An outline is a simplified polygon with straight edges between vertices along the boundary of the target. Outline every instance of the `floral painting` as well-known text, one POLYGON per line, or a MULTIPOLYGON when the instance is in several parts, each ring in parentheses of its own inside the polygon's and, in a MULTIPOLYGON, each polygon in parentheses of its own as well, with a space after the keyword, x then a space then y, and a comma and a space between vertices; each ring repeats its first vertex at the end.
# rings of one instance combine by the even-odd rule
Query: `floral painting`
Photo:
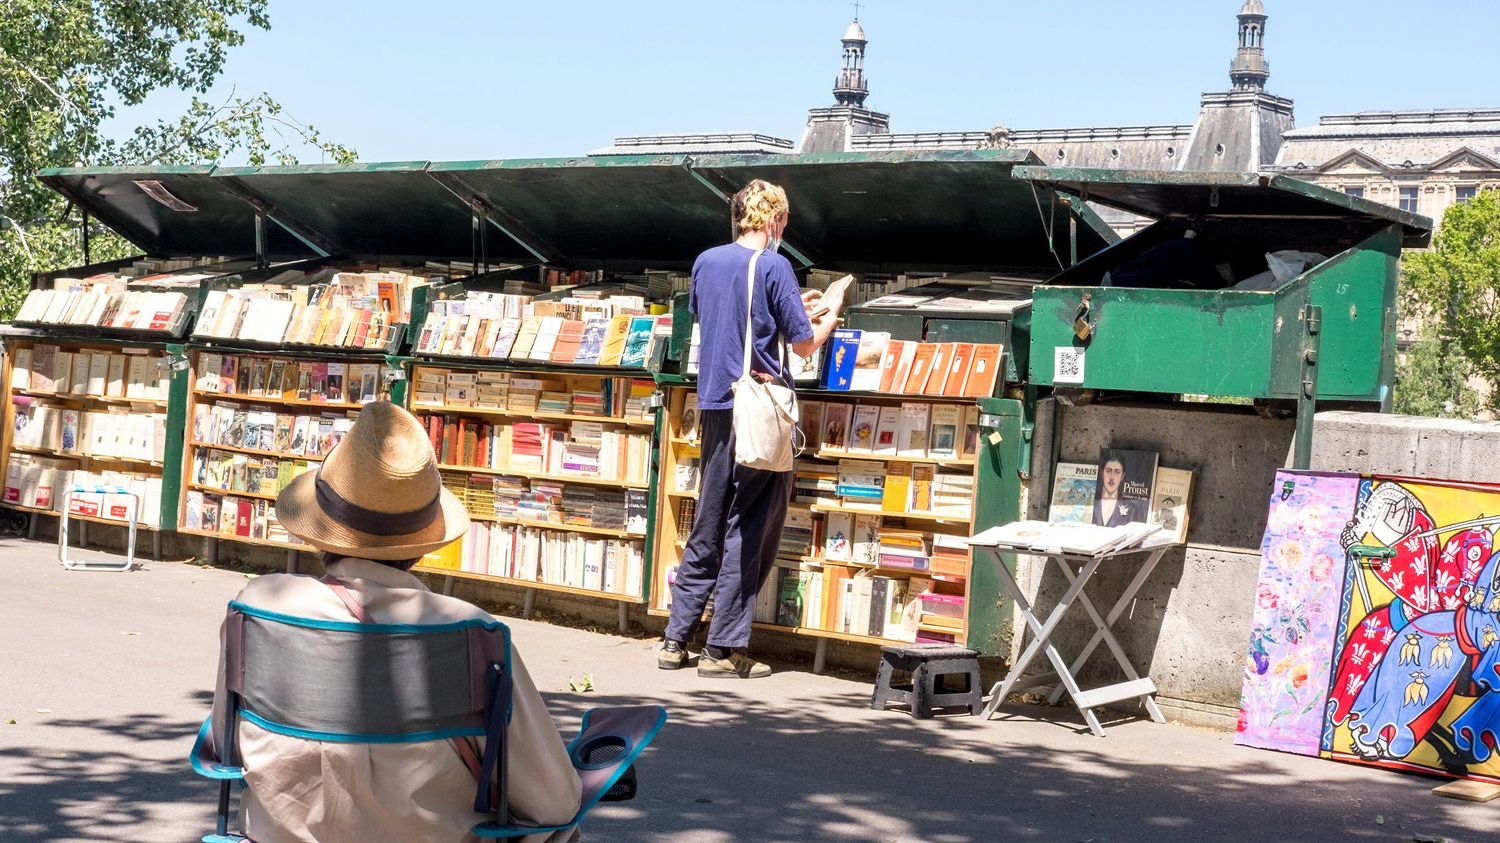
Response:
POLYGON ((1238 744, 1313 756, 1319 755, 1331 670, 1330 658, 1337 636, 1346 557, 1339 538, 1352 521, 1360 482, 1358 475, 1279 471, 1271 496, 1247 658, 1236 737, 1238 744))

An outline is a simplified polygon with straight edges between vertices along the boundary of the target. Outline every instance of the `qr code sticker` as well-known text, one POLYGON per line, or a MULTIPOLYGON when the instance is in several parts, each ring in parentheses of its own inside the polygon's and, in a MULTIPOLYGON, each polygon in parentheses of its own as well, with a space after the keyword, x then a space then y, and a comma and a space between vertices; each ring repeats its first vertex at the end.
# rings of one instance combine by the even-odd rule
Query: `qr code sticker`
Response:
POLYGON ((1055 349, 1055 363, 1053 380, 1055 384, 1071 384, 1080 385, 1084 382, 1085 372, 1085 349, 1073 347, 1060 347, 1055 349))

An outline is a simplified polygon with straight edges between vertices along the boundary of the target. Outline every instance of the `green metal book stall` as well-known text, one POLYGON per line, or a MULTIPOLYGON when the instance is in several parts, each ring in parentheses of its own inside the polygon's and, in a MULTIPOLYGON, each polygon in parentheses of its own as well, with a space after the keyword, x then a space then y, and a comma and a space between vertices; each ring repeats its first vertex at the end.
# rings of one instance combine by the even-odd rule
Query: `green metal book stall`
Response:
POLYGON ((1388 410, 1394 373, 1398 266, 1401 249, 1427 245, 1432 221, 1404 211, 1278 175, 1097 170, 1027 166, 1017 169, 1019 178, 1156 220, 1151 226, 1064 271, 1036 289, 1032 309, 1031 379, 1034 384, 1141 393, 1194 394, 1288 401, 1297 404, 1296 466, 1305 468, 1310 454, 1313 409, 1317 401, 1356 402, 1388 410))

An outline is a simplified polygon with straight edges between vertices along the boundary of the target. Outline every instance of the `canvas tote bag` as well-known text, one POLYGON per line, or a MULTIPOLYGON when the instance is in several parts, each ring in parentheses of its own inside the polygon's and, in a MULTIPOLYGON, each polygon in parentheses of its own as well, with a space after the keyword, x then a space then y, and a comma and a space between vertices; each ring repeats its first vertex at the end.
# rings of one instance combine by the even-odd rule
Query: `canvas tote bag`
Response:
MULTIPOLYGON (((732 385, 733 400, 732 421, 735 438, 735 462, 748 468, 770 471, 791 471, 794 463, 794 433, 799 418, 794 390, 779 382, 763 383, 754 377, 751 370, 754 297, 754 284, 757 265, 761 252, 757 251, 750 258, 747 281, 747 320, 745 332, 743 376, 732 385)), ((782 352, 785 359, 785 346, 782 342, 782 352)))

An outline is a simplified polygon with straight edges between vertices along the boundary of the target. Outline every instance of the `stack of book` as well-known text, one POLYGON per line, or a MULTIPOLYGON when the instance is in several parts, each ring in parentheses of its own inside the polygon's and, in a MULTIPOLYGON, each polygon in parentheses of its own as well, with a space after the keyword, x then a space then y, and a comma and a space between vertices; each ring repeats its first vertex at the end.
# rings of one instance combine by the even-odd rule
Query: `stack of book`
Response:
POLYGON ((471 357, 568 365, 596 365, 641 368, 656 357, 661 340, 656 337, 663 325, 670 325, 670 316, 650 316, 644 297, 639 295, 574 293, 558 300, 532 300, 527 297, 472 291, 460 297, 432 301, 414 350, 425 355, 471 357))
POLYGON ((248 355, 205 353, 200 354, 196 372, 195 391, 205 394, 217 394, 248 398, 266 398, 290 402, 341 404, 362 404, 381 399, 387 389, 380 375, 380 364, 300 361, 248 355))
POLYGON ((566 424, 531 422, 497 424, 485 419, 452 414, 419 414, 418 419, 426 429, 440 463, 444 465, 535 473, 622 483, 645 484, 649 477, 651 436, 644 432, 635 433, 608 427, 592 422, 577 421, 566 424))
POLYGON ((189 303, 201 281, 235 268, 226 264, 210 272, 185 272, 194 267, 212 263, 225 264, 224 257, 196 261, 141 259, 122 269, 82 278, 58 278, 28 292, 14 320, 20 324, 83 326, 107 329, 150 332, 179 336, 189 316, 189 303))
POLYGON ((215 339, 229 339, 277 345, 307 345, 353 349, 383 349, 390 346, 393 338, 410 320, 412 291, 432 283, 430 278, 397 271, 365 272, 339 272, 329 269, 308 276, 294 269, 263 283, 210 291, 198 316, 194 336, 215 339))
POLYGON ((1194 482, 1193 471, 1160 466, 1157 452, 1104 447, 1098 463, 1059 462, 1054 468, 1052 494, 1047 519, 1052 522, 1093 523, 1117 523, 1121 520, 1159 525, 1177 544, 1186 542, 1194 482), (1115 487, 1113 496, 1098 478, 1105 469, 1113 469, 1111 481, 1115 487))
POLYGON ((183 518, 183 529, 190 532, 217 534, 224 537, 255 540, 289 541, 290 537, 276 520, 274 503, 265 499, 242 497, 231 494, 221 495, 217 493, 194 489, 187 492, 183 518))
POLYGON ((169 393, 170 371, 162 353, 120 352, 92 349, 64 350, 57 345, 39 344, 34 346, 17 345, 12 351, 11 389, 42 395, 127 398, 143 401, 164 401, 169 393))
POLYGON ((330 412, 315 414, 279 413, 228 401, 211 404, 195 404, 191 444, 195 446, 219 446, 226 449, 256 452, 269 456, 302 457, 318 460, 326 456, 352 427, 358 411, 330 412))
POLYGON ((12 447, 89 459, 158 463, 162 462, 167 438, 165 413, 133 413, 122 407, 109 410, 86 410, 34 400, 27 396, 17 395, 12 397, 13 415, 12 447))
POLYGON ((461 407, 502 411, 520 414, 578 415, 610 420, 651 420, 653 412, 650 399, 656 389, 651 381, 631 378, 608 378, 573 376, 566 379, 489 371, 465 372, 418 365, 412 376, 413 404, 414 409, 449 409, 461 407))
POLYGON ((460 569, 468 572, 527 582, 537 582, 606 593, 639 597, 642 593, 644 550, 640 541, 601 538, 536 527, 473 522, 462 542, 460 569))
POLYGON ((826 454, 868 454, 875 457, 900 457, 904 459, 971 460, 977 453, 979 406, 927 402, 879 403, 867 402, 855 403, 806 401, 799 404, 799 426, 813 450, 826 454))
POLYGON ((892 340, 889 333, 839 328, 834 332, 827 349, 822 381, 823 388, 836 391, 857 391, 950 397, 989 397, 994 394, 1002 368, 1003 348, 1000 344, 956 342, 934 343, 892 340))

